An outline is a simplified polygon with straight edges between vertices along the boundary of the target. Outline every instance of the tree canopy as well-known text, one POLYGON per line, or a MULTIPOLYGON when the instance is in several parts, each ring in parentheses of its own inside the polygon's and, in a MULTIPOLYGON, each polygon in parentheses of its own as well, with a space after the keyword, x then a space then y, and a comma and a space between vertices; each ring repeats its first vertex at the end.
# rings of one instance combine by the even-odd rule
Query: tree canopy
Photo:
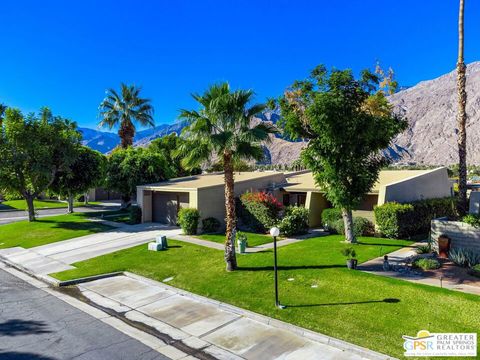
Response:
POLYGON ((7 108, 5 112, 5 116, 0 134, 0 179, 0 190, 12 194, 18 194, 27 200, 30 221, 36 220, 32 201, 50 186, 59 172, 67 170, 76 158, 76 149, 79 145, 81 136, 77 130, 75 123, 58 116, 54 116, 48 108, 43 108, 38 115, 32 113, 24 117, 19 109, 7 108))
POLYGON ((365 69, 357 80, 350 70, 328 70, 323 66, 317 66, 306 80, 296 81, 285 92, 279 100, 283 123, 287 134, 293 138, 302 138, 310 140, 302 153, 302 160, 313 173, 317 185, 324 190, 327 198, 334 206, 342 209, 344 217, 348 241, 355 241, 351 228, 352 224, 351 212, 371 189, 376 181, 380 171, 390 160, 382 151, 388 147, 394 137, 405 129, 408 124, 398 114, 394 113, 383 92, 379 89, 380 77, 365 69))

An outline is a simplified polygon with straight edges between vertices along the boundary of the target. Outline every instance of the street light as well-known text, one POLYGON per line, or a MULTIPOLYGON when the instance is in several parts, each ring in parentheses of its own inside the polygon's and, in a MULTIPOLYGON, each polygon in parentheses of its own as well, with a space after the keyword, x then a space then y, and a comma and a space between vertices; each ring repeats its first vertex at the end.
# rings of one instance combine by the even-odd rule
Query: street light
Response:
POLYGON ((277 246, 276 241, 277 235, 278 237, 280 233, 280 229, 277 227, 273 227, 270 229, 270 233, 273 238, 274 242, 274 270, 275 292, 275 306, 280 309, 284 309, 286 307, 282 305, 281 305, 279 301, 278 288, 278 281, 277 260, 277 246))

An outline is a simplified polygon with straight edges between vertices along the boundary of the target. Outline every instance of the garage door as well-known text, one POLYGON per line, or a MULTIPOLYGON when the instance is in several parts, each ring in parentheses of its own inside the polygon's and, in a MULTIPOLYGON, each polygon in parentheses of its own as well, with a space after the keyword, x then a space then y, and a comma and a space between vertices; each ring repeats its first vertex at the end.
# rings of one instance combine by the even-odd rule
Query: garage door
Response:
POLYGON ((177 217, 178 211, 181 207, 189 207, 189 193, 157 192, 154 191, 152 201, 152 221, 162 223, 176 225, 177 221, 177 217))

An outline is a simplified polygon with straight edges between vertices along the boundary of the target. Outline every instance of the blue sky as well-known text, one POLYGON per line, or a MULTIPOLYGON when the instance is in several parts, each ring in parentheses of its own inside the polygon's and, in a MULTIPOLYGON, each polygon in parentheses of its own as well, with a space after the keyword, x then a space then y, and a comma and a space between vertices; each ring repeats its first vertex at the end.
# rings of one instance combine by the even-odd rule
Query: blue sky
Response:
MULTIPOLYGON (((356 71, 373 66, 378 59, 385 67, 392 66, 401 85, 413 85, 422 80, 433 78, 454 69, 456 60, 458 1, 450 0, 342 0, 330 1, 274 0, 241 1, 179 0, 27 1, 2 1, 0 16, 0 101, 28 112, 36 110, 45 105, 51 107, 54 112, 77 121, 80 125, 95 128, 98 122, 98 107, 108 87, 119 87, 121 81, 142 86, 143 95, 153 100, 156 124, 174 122, 179 109, 196 107, 189 94, 202 91, 211 83, 228 80, 234 88, 253 88, 257 94, 257 102, 280 94, 293 80, 305 77, 310 69, 321 63, 339 68, 351 68, 356 71)), ((479 3, 471 1, 466 5, 466 62, 479 60, 480 45, 479 3)))

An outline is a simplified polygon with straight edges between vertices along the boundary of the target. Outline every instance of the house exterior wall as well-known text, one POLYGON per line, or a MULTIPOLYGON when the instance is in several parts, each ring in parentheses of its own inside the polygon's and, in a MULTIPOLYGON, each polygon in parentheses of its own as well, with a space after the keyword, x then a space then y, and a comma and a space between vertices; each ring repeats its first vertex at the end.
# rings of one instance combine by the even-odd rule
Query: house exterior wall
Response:
POLYGON ((433 248, 438 250, 438 237, 443 234, 448 236, 451 240, 451 248, 462 248, 470 250, 480 254, 480 230, 466 223, 455 221, 449 221, 445 219, 434 219, 431 223, 431 237, 433 248))
POLYGON ((307 192, 306 197, 305 207, 309 210, 309 227, 318 227, 322 225, 321 214, 323 210, 329 207, 329 203, 322 193, 316 192, 307 192))
POLYGON ((448 177, 447 168, 440 168, 392 183, 381 186, 380 189, 378 199, 378 206, 388 202, 396 201, 401 203, 424 199, 447 197, 452 195, 451 186, 448 177))

